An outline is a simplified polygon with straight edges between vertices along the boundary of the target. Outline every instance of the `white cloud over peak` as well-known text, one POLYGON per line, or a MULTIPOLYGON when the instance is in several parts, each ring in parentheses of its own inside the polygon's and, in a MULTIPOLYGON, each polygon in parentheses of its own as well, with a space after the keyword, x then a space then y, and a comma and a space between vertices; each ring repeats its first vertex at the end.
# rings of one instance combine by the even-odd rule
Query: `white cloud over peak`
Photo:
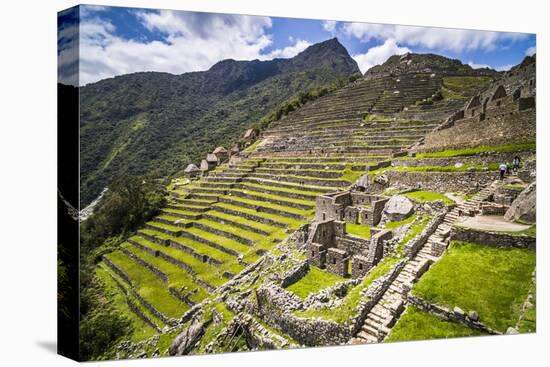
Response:
POLYGON ((457 52, 468 51, 480 49, 491 50, 496 47, 497 42, 506 40, 513 41, 526 38, 527 34, 456 29, 394 25, 375 24, 363 23, 344 23, 340 28, 341 32, 348 36, 356 38, 364 42, 374 39, 394 39, 398 44, 410 46, 418 46, 433 49, 440 49, 451 50, 457 52))
POLYGON ((276 49, 272 51, 266 55, 260 57, 260 59, 267 60, 275 58, 291 58, 295 56, 299 53, 303 51, 312 44, 305 40, 297 39, 293 40, 294 44, 281 49, 276 49))
POLYGON ((292 57, 309 46, 309 42, 297 38, 292 45, 265 53, 265 49, 273 44, 272 36, 266 32, 272 27, 271 19, 267 17, 164 11, 148 12, 138 11, 133 14, 149 31, 160 32, 163 40, 142 41, 123 38, 117 34, 115 26, 109 22, 93 16, 82 20, 80 26, 80 86, 113 76, 140 71, 156 71, 180 74, 185 72, 206 70, 218 61, 229 58, 239 60, 286 58, 292 57))
POLYGON ((532 46, 528 48, 527 48, 525 52, 525 56, 533 56, 536 52, 536 46, 532 46))
POLYGON ((367 52, 363 54, 356 54, 352 56, 357 63, 362 73, 364 73, 373 66, 383 64, 391 55, 401 55, 412 51, 406 47, 401 47, 397 44, 396 40, 391 38, 386 40, 383 44, 369 48, 367 52))
POLYGON ((467 64, 474 69, 491 68, 493 68, 490 65, 486 64, 479 64, 472 61, 469 61, 467 64))
POLYGON ((328 32, 332 33, 335 31, 337 23, 336 21, 327 20, 322 22, 323 29, 328 32))

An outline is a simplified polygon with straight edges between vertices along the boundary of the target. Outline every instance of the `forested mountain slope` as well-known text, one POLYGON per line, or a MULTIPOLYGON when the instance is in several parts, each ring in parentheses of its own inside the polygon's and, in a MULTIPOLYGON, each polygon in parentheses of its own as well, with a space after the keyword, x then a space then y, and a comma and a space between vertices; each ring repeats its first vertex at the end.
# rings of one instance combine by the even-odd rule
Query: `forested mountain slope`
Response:
POLYGON ((82 87, 80 92, 81 114, 81 205, 85 206, 107 185, 126 174, 151 175, 160 178, 182 169, 184 164, 197 160, 216 144, 228 144, 236 140, 245 128, 256 122, 283 102, 296 95, 315 87, 346 79, 359 72, 358 66, 336 38, 311 46, 293 58, 267 61, 246 61, 222 60, 206 71, 176 75, 154 72, 135 73, 108 79, 82 87))

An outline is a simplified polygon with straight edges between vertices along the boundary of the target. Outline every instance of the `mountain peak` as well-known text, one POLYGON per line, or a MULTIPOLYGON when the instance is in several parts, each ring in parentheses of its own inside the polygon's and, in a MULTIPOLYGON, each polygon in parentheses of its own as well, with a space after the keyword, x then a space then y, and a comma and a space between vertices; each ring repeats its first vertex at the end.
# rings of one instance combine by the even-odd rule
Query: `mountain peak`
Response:
POLYGON ((349 54, 346 48, 339 42, 337 38, 332 38, 325 41, 313 44, 290 60, 296 65, 306 66, 311 65, 325 65, 333 68, 339 65, 342 65, 356 73, 360 72, 357 64, 349 54))

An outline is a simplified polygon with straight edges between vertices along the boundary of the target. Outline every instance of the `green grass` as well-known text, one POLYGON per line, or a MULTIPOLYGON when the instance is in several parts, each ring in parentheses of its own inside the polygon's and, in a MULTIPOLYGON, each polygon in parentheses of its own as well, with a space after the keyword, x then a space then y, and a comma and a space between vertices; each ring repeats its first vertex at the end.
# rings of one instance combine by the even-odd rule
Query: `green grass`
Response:
POLYGON ((375 177, 381 174, 386 171, 405 172, 419 172, 424 173, 429 172, 448 173, 473 172, 494 171, 498 171, 498 163, 492 163, 488 165, 468 164, 460 167, 450 166, 426 166, 408 167, 402 166, 381 168, 377 170, 370 171, 368 174, 375 177))
POLYGON ((383 342, 407 341, 432 339, 451 338, 458 337, 475 336, 484 335, 479 332, 460 324, 444 320, 434 315, 425 312, 413 306, 409 306, 383 342))
POLYGON ((472 148, 461 149, 453 150, 448 150, 430 153, 425 153, 417 154, 417 159, 428 158, 436 158, 455 157, 475 155, 476 154, 486 152, 511 152, 534 151, 536 148, 536 143, 526 143, 506 145, 494 146, 483 146, 472 148))
POLYGON ((475 93, 488 87, 491 80, 490 77, 484 76, 452 76, 448 77, 443 77, 443 87, 447 90, 456 94, 462 96, 462 98, 471 96, 475 94, 475 93))
POLYGON ((325 271, 311 265, 308 273, 304 277, 287 287, 286 289, 292 292, 304 300, 309 295, 317 292, 325 288, 332 286, 338 282, 344 280, 344 278, 329 272, 325 271))
POLYGON ((352 234, 363 238, 370 239, 371 235, 370 234, 370 226, 367 225, 355 224, 346 223, 346 231, 348 234, 352 234))
POLYGON ((338 323, 344 323, 354 312, 362 298, 361 291, 369 287, 374 281, 387 273, 400 259, 393 257, 386 257, 375 267, 367 274, 361 283, 348 292, 339 306, 333 309, 327 308, 301 310, 294 312, 295 316, 306 318, 319 318, 334 321, 338 323))
POLYGON ((451 308, 458 306, 467 312, 473 310, 479 313, 481 322, 495 330, 504 331, 510 326, 514 326, 519 318, 521 307, 527 295, 531 282, 531 274, 535 267, 536 255, 534 251, 519 249, 499 249, 470 243, 452 242, 450 251, 425 274, 413 289, 413 293, 429 302, 438 304, 451 308))
POLYGON ((365 174, 365 171, 354 171, 350 165, 347 165, 343 172, 342 176, 338 179, 347 181, 353 183, 357 180, 363 175, 365 174))
POLYGON ((218 207, 220 208, 224 208, 240 212, 244 214, 248 214, 264 218, 268 218, 280 223, 290 226, 292 228, 297 228, 303 221, 283 216, 254 210, 254 209, 247 208, 240 206, 232 204, 222 203, 218 203, 213 206, 214 208, 218 207))
POLYGON ((522 317, 517 326, 519 331, 523 333, 528 333, 536 331, 536 287, 534 283, 532 286, 532 292, 533 298, 532 303, 532 307, 526 309, 522 317))
POLYGON ((526 235, 532 237, 536 237, 536 225, 533 225, 528 228, 520 231, 499 231, 497 232, 504 233, 515 235, 526 235))
POLYGON ((138 294, 154 306, 159 311, 168 317, 176 318, 180 317, 183 313, 189 309, 189 306, 176 299, 168 290, 167 286, 151 272, 141 266, 121 252, 117 251, 109 254, 107 258, 122 269, 132 280, 138 294))
MULTIPOLYGON (((109 273, 109 272, 102 267, 96 267, 95 275, 100 281, 103 286, 105 296, 108 301, 113 304, 115 308, 121 312, 126 317, 130 320, 132 329, 131 340, 134 341, 139 341, 148 338, 157 333, 155 329, 145 322, 130 309, 126 301, 126 298, 109 273)), ((163 323, 159 320, 155 320, 154 315, 149 315, 148 310, 141 310, 146 314, 156 321, 159 327, 164 327, 163 323)), ((142 308, 136 300, 133 300, 137 307, 142 308)))
POLYGON ((416 236, 421 234, 429 222, 432 216, 426 215, 422 215, 409 230, 397 246, 397 252, 402 253, 405 244, 411 240, 416 236))
POLYGON ((414 191, 402 194, 405 196, 416 201, 421 202, 431 202, 441 200, 447 205, 453 204, 455 202, 443 194, 433 191, 418 191, 414 191))
POLYGON ((394 229, 404 225, 408 224, 412 222, 417 218, 417 214, 412 214, 412 215, 405 219, 401 221, 386 222, 384 226, 388 229, 394 229))

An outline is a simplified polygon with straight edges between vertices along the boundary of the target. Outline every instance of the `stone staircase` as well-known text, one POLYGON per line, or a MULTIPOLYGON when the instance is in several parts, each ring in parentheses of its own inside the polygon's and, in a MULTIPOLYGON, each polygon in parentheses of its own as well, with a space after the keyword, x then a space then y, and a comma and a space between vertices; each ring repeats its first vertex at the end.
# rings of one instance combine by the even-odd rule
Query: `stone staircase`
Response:
POLYGON ((443 221, 413 258, 409 260, 375 306, 371 310, 367 316, 361 329, 356 336, 349 342, 355 344, 380 342, 385 338, 404 310, 406 303, 406 298, 411 289, 412 283, 419 279, 430 266, 441 257, 448 244, 451 227, 458 219, 460 213, 475 212, 479 204, 490 197, 499 185, 498 180, 480 191, 469 200, 457 206, 446 214, 443 221))

